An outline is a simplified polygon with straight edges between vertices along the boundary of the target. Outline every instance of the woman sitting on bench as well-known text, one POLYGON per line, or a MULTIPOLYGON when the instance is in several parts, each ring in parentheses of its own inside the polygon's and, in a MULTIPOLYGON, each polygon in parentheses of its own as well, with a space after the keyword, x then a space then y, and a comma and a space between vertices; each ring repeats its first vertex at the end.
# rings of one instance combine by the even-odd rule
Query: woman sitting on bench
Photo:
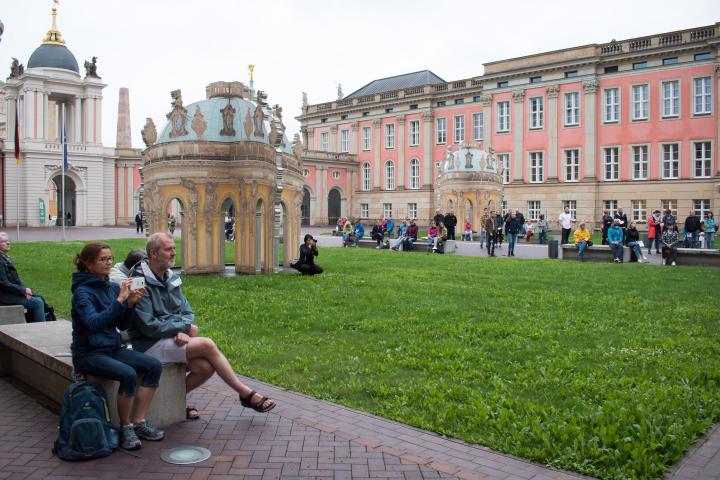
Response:
POLYGON ((135 305, 144 293, 143 287, 131 291, 132 279, 125 280, 120 286, 109 282, 108 277, 114 259, 109 245, 101 243, 91 243, 86 245, 74 260, 77 269, 72 278, 72 358, 75 371, 86 375, 90 374, 120 382, 117 398, 117 408, 120 419, 121 447, 130 450, 140 448, 141 444, 140 438, 153 441, 164 439, 164 432, 156 429, 145 417, 162 373, 162 364, 154 358, 122 346, 118 329, 124 330, 129 327, 135 305), (129 422, 134 397, 135 409, 134 423, 129 422), (141 386, 137 386, 137 374, 143 374, 144 378, 141 386))

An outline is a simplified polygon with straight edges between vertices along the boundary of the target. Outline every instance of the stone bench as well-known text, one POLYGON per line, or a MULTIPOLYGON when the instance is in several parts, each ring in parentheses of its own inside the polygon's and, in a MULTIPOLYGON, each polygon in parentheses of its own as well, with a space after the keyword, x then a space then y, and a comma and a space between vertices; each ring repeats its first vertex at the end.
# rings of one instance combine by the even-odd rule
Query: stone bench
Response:
MULTIPOLYGON (((584 254, 584 260, 587 261, 608 263, 613 261, 612 251, 609 245, 594 245, 590 247, 586 247, 584 254)), ((562 260, 580 260, 579 256, 579 252, 575 244, 561 244, 559 252, 559 258, 562 260)), ((631 260, 631 248, 627 247, 623 247, 622 261, 628 264, 631 260)))
POLYGON ((697 266, 720 267, 720 250, 714 249, 677 248, 677 264, 685 266, 697 266))
MULTIPOLYGON (((70 351, 72 328, 71 322, 63 320, 52 322, 0 325, 0 375, 11 375, 39 391, 56 403, 61 404, 65 389, 72 381, 72 361, 70 351)), ((160 428, 185 420, 186 416, 185 363, 164 365, 159 387, 156 392, 147 416, 160 428)), ((106 392, 113 424, 119 424, 116 399, 119 382, 88 376, 88 379, 103 386, 106 392)))
POLYGON ((24 313, 25 313, 25 308, 20 305, 10 305, 6 306, 0 306, 0 325, 16 324, 25 323, 26 321, 24 313))

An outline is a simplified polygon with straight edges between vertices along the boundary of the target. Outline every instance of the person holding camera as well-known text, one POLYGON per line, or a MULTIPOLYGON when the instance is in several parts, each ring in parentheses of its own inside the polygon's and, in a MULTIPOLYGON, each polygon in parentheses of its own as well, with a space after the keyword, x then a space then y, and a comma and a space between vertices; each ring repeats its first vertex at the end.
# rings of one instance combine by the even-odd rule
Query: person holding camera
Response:
POLYGON ((318 256, 319 254, 317 247, 317 241, 310 234, 306 234, 304 238, 304 242, 300 247, 300 256, 298 261, 291 266, 305 275, 314 275, 323 273, 323 269, 314 263, 314 257, 318 256))

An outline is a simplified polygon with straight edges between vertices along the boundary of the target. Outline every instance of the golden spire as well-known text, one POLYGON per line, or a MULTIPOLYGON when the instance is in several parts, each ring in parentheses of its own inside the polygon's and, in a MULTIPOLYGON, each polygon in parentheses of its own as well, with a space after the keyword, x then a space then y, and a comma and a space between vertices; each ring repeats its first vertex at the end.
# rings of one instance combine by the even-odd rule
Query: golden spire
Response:
POLYGON ((50 29, 47 33, 43 40, 42 44, 64 45, 65 42, 61 34, 57 28, 56 20, 57 12, 57 8, 59 4, 59 0, 53 0, 52 15, 52 24, 50 29))
POLYGON ((255 65, 253 64, 249 64, 248 67, 250 78, 251 83, 254 79, 254 71, 255 65))

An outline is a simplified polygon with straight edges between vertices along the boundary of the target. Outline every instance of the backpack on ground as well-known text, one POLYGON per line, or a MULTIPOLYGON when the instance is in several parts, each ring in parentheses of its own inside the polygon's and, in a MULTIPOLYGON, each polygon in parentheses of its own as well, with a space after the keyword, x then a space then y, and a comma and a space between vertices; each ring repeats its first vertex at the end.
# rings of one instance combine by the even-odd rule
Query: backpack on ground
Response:
POLYGON ((86 460, 108 456, 119 446, 119 435, 117 430, 111 426, 108 406, 104 390, 101 386, 81 379, 68 386, 65 392, 61 408, 58 437, 54 444, 53 453, 62 459, 71 461, 86 460))

